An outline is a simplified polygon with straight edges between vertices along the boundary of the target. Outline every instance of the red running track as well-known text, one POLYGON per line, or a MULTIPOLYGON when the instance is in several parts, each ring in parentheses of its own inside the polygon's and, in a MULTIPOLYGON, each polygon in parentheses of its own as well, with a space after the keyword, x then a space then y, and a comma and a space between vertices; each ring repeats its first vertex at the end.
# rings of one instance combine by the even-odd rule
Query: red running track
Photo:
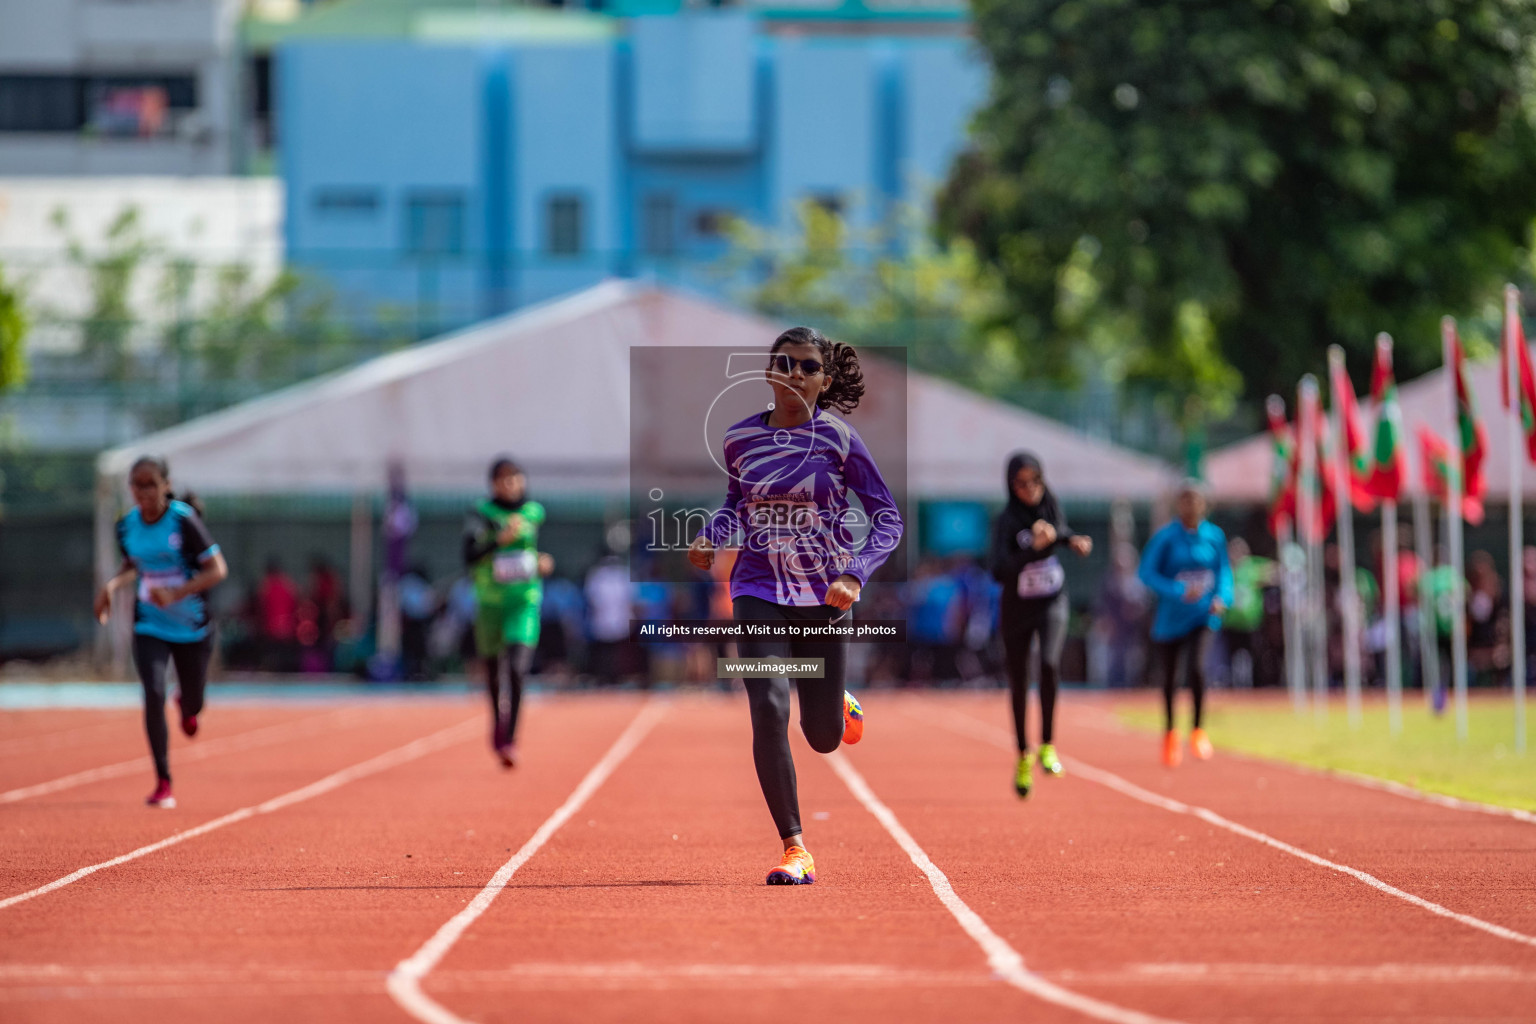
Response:
MULTIPOLYGON (((1042 780, 1027 803, 1013 796, 1003 695, 868 693, 866 741, 828 760, 796 741, 804 818, 821 879, 810 888, 763 887, 777 845, 753 774, 742 698, 578 695, 530 702, 523 727, 521 767, 504 774, 489 756, 480 704, 470 698, 211 708, 202 737, 173 748, 179 809, 144 809, 149 768, 0 803, 0 1021, 763 1021, 1528 1020, 1536 1018, 1536 824, 1437 805, 1228 755, 1168 772, 1155 763, 1155 741, 1114 728, 1102 699, 1067 697, 1060 730, 1069 776, 1042 780), (127 854, 124 860, 37 895, 26 894, 127 854), (434 948, 429 941, 454 919, 466 925, 434 948)), ((0 791, 16 791, 144 755, 132 712, 17 712, 0 720, 0 791)))

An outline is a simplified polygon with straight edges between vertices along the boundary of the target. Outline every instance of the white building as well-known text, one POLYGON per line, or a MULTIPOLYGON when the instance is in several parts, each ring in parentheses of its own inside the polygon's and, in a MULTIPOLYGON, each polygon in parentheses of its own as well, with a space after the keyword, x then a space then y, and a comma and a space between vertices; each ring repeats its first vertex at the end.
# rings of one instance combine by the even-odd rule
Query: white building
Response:
POLYGON ((238 116, 241 109, 238 36, 244 0, 0 0, 0 175, 227 175, 239 167, 238 116))

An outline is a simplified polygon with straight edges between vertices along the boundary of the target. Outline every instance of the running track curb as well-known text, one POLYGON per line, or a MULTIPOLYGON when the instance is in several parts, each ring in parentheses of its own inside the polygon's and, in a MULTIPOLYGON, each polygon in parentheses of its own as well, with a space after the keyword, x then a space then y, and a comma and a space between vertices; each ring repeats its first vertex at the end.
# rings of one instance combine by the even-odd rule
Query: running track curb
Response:
POLYGON ((64 887, 104 869, 120 865, 234 823, 279 810, 327 793, 350 782, 414 760, 468 738, 479 727, 481 719, 477 716, 327 776, 308 785, 258 804, 245 807, 112 859, 82 868, 43 886, 0 900, 1 910, 64 887))
MULTIPOLYGON (((1077 776, 1097 783, 1139 801, 1173 813, 1185 814, 1311 863, 1347 875, 1381 892, 1394 896, 1422 909, 1502 939, 1536 948, 1536 938, 1475 917, 1457 912, 1395 887, 1364 871, 1323 858, 1256 830, 1232 821, 1209 809, 1184 803, 1150 792, 1112 773, 1087 764, 1075 758, 1067 758, 1077 776)), ((1007 736, 998 730, 959 712, 947 711, 943 716, 951 731, 976 736, 1009 749, 1013 747, 1007 736), (965 721, 963 727, 956 719, 965 721)))
POLYGON ((467 929, 483 914, 516 873, 585 803, 637 746, 664 713, 667 704, 652 698, 647 701, 605 754, 584 777, 566 800, 498 871, 466 907, 448 921, 411 956, 397 964, 387 977, 386 987, 392 999, 411 1017, 429 1024, 468 1024, 422 991, 421 981, 437 966, 467 929))
MULTIPOLYGON (((1345 782, 1365 788, 1389 793, 1405 798, 1452 809, 1514 819, 1536 825, 1536 813, 1528 810, 1457 797, 1424 789, 1394 780, 1345 769, 1319 767, 1243 750, 1224 749, 1224 756, 1254 764, 1282 768, 1303 774, 1345 782)), ((1157 736, 1157 731, 1127 726, 1104 709, 1094 709, 1085 718, 1089 727, 1125 736, 1157 736)))

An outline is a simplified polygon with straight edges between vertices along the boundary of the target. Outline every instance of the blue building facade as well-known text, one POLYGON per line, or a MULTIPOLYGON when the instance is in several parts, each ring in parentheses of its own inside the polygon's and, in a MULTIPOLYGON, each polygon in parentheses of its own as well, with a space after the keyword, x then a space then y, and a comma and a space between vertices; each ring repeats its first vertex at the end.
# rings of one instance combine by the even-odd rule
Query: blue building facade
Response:
POLYGON ((963 142, 969 119, 985 98, 988 74, 957 13, 942 7, 932 22, 863 20, 805 18, 788 21, 741 9, 660 10, 656 13, 523 10, 426 18, 405 38, 291 38, 276 49, 276 87, 289 261, 330 286, 346 309, 374 314, 393 305, 437 328, 456 326, 589 285, 608 276, 646 276, 707 291, 723 286, 715 262, 728 248, 722 229, 733 217, 787 232, 806 199, 837 208, 854 228, 876 228, 905 203, 925 204, 963 142))

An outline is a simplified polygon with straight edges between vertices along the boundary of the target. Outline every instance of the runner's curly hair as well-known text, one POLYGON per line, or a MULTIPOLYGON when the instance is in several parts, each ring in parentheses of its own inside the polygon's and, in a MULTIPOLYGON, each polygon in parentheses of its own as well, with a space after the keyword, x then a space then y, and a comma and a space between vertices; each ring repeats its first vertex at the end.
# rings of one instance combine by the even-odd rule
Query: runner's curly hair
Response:
POLYGON ((788 329, 777 338, 770 349, 770 356, 788 344, 810 344, 817 348, 827 373, 831 379, 831 384, 817 399, 817 407, 830 409, 846 414, 856 409, 865 391, 865 386, 856 350, 850 345, 830 340, 813 328, 801 326, 788 329))

